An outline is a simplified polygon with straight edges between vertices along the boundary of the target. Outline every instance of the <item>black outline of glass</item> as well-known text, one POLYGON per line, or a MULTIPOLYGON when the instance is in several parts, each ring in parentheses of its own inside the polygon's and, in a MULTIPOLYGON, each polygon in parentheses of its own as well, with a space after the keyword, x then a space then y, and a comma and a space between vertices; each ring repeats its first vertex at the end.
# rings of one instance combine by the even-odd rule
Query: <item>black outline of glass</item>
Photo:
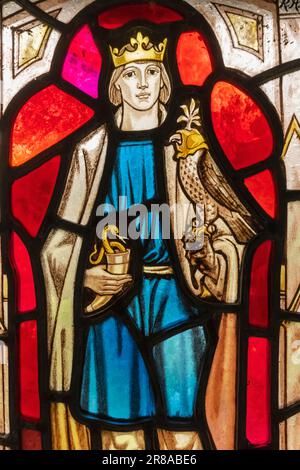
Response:
MULTIPOLYGON (((204 107, 209 108, 209 92, 215 82, 224 79, 235 83, 248 91, 267 116, 275 137, 276 147, 274 153, 278 157, 283 144, 282 127, 277 116, 277 111, 257 86, 300 69, 300 59, 288 62, 270 69, 253 77, 249 77, 240 71, 224 69, 219 46, 210 27, 194 8, 178 0, 160 0, 159 4, 167 6, 180 12, 185 16, 189 27, 182 30, 199 30, 205 36, 214 55, 215 71, 202 89, 204 107)), ((246 364, 247 352, 247 340, 249 336, 268 337, 272 348, 271 373, 271 387, 273 391, 271 401, 271 417, 275 420, 271 427, 272 435, 272 442, 266 449, 278 449, 278 422, 282 421, 300 410, 300 401, 283 410, 278 409, 277 399, 278 371, 278 350, 279 328, 282 320, 300 321, 289 312, 280 312, 279 303, 279 279, 272 289, 271 303, 274 307, 270 317, 270 327, 266 329, 249 327, 246 316, 248 311, 242 309, 247 303, 245 298, 240 306, 213 305, 215 311, 210 322, 212 328, 216 333, 220 314, 227 311, 237 314, 240 334, 239 343, 239 364, 246 364)), ((118 5, 136 2, 123 0, 111 0, 108 6, 92 4, 81 10, 68 25, 55 20, 40 9, 37 5, 25 0, 15 1, 42 21, 64 33, 57 46, 54 59, 54 65, 47 77, 41 77, 37 86, 28 85, 14 98, 4 116, 3 137, 8 136, 9 124, 13 119, 16 110, 33 94, 49 84, 54 84, 94 109, 96 101, 55 76, 59 71, 59 63, 64 56, 71 37, 81 24, 89 23, 85 19, 94 11, 98 13, 118 5)), ((248 169, 236 172, 229 168, 228 162, 213 134, 210 117, 207 112, 204 118, 206 132, 214 152, 228 177, 238 174, 242 179, 267 168, 272 170, 279 194, 278 209, 278 219, 274 221, 267 217, 257 205, 256 210, 265 222, 265 230, 260 234, 259 243, 248 250, 248 259, 243 262, 249 265, 253 252, 265 239, 273 239, 276 244, 276 266, 280 269, 285 233, 287 202, 300 200, 300 191, 286 191, 283 162, 272 157, 248 169)), ((10 230, 14 230, 19 235, 29 251, 32 260, 39 259, 40 250, 47 233, 53 225, 84 235, 87 229, 57 220, 53 212, 58 203, 58 198, 54 197, 49 207, 48 214, 36 239, 31 239, 22 226, 9 215, 6 226, 2 223, 0 227, 3 239, 3 245, 7 246, 10 230)), ((8 189, 14 180, 32 171, 56 155, 61 155, 60 150, 84 136, 93 123, 99 125, 96 112, 95 118, 58 144, 52 147, 19 168, 5 168, 3 160, 1 164, 2 179, 6 184, 2 191, 3 216, 7 215, 8 204, 8 189)), ((47 353, 41 345, 45 337, 45 300, 35 311, 24 314, 10 313, 8 335, 1 338, 9 345, 9 364, 17 364, 17 325, 22 322, 33 319, 37 320, 39 338, 39 363, 47 363, 47 353)), ((48 400, 56 398, 45 392, 48 387, 47 380, 40 375, 41 421, 37 424, 22 420, 10 409, 12 430, 27 428, 43 431, 43 448, 51 448, 48 414, 48 400)), ((240 371, 238 392, 239 396, 238 408, 239 430, 236 443, 238 448, 253 448, 247 441, 245 434, 246 366, 240 371)), ((10 368, 10 397, 17 411, 17 370, 10 368)), ((11 435, 0 439, 0 443, 18 448, 19 435, 14 430, 11 435)), ((62 163, 56 187, 62 185, 65 180, 71 153, 62 163)), ((45 295, 43 284, 38 277, 41 273, 40 261, 32 264, 37 283, 36 289, 45 295)), ((14 280, 7 253, 3 253, 3 262, 8 274, 11 287, 14 280)), ((99 448, 99 425, 91 431, 94 448, 99 448)), ((199 87, 185 87, 184 96, 199 94, 199 87)), ((214 447, 208 432, 201 436, 206 447, 214 447)), ((157 447, 152 430, 145 426, 149 433, 148 444, 157 447)), ((154 26, 151 22, 151 29, 169 29, 168 34, 172 37, 172 29, 165 25, 154 26)), ((243 281, 243 293, 249 279, 250 269, 247 269, 243 281)), ((212 360, 216 338, 215 333, 210 355, 212 360)), ((107 103, 103 103, 99 116, 107 110, 107 103)), ((97 27, 97 38, 101 31, 94 22, 91 26, 93 30, 97 27)), ((62 395, 56 397, 57 401, 64 401, 66 397, 62 395)), ((211 306, 204 302, 208 316, 211 306)), ((175 100, 180 102, 182 96, 178 93, 175 100)), ((107 36, 114 35, 111 31, 104 31, 107 36)), ((132 22, 131 26, 145 23, 144 22, 132 22)), ((12 299, 15 293, 13 287, 10 297, 12 299)), ((128 24, 116 31, 129 28, 128 24)), ((166 133, 167 124, 161 128, 166 133)), ((180 22, 177 29, 180 35, 180 22)), ((8 153, 7 145, 3 149, 8 153)), ((13 312, 11 302, 9 310, 13 312)), ((245 200, 245 192, 241 191, 245 200)), ((146 0, 139 3, 148 3, 146 0)), ((249 204, 253 207, 253 201, 249 204)))

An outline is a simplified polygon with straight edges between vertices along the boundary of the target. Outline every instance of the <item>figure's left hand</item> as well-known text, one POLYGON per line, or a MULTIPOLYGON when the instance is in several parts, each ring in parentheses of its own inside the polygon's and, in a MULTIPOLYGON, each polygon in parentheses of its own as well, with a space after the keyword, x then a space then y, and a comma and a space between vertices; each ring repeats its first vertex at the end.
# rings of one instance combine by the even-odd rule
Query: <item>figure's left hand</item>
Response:
POLYGON ((216 229, 214 225, 212 225, 207 227, 206 233, 204 235, 204 239, 203 246, 200 250, 190 253, 190 259, 193 265, 197 267, 203 274, 208 275, 216 280, 218 276, 218 263, 215 250, 214 251, 212 236, 216 229))

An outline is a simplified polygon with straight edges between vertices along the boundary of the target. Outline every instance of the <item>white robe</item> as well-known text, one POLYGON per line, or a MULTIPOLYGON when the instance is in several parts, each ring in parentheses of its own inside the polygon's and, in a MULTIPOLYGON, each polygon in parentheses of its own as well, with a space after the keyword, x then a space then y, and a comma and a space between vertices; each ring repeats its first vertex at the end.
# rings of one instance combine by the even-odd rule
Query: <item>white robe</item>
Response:
MULTIPOLYGON (((65 392, 69 390, 71 381, 73 361, 74 339, 74 290, 77 268, 83 241, 81 236, 57 228, 51 231, 44 246, 41 256, 47 296, 48 347, 50 368, 49 386, 52 391, 65 392)), ((108 137, 105 124, 88 135, 77 145, 73 154, 65 188, 58 211, 58 216, 62 219, 83 226, 87 224, 91 216, 102 179, 108 144, 108 137)), ((226 224, 218 220, 217 227, 220 235, 215 240, 214 247, 218 253, 220 268, 220 281, 217 287, 212 283, 208 286, 210 290, 216 289, 216 297, 226 302, 232 303, 237 300, 238 292, 238 282, 240 261, 244 247, 236 243, 226 224)), ((176 176, 176 162, 173 157, 174 151, 172 146, 167 146, 165 150, 164 160, 168 201, 171 208, 177 202, 176 210, 171 212, 171 222, 174 233, 180 233, 175 242, 179 262, 189 289, 195 296, 199 296, 199 291, 193 287, 188 260, 187 260, 180 234, 183 234, 181 224, 184 217, 180 208, 189 203, 184 195, 176 176)))

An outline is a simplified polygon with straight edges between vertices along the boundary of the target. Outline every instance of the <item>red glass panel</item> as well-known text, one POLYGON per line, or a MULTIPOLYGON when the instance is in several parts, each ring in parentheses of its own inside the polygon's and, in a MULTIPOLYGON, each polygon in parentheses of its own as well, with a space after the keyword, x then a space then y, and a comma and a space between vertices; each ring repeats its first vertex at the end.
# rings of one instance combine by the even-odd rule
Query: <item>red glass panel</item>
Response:
POLYGON ((42 442, 41 433, 37 431, 28 429, 24 429, 23 428, 21 437, 22 443, 22 450, 30 450, 35 451, 42 450, 42 442))
POLYGON ((235 169, 239 169, 244 168, 262 161, 271 156, 273 148, 273 138, 271 130, 267 121, 261 110, 252 98, 232 84, 223 81, 217 83, 213 89, 211 99, 211 106, 212 118, 214 130, 222 148, 227 157, 235 169))
POLYGON ((266 212, 270 217, 274 218, 276 214, 276 193, 274 181, 272 174, 268 169, 264 171, 245 179, 245 184, 250 192, 260 205, 266 212))
POLYGON ((60 165, 60 157, 57 156, 27 175, 15 181, 12 187, 12 211, 14 216, 26 229, 31 236, 35 237, 37 234, 43 221, 53 193, 60 165))
POLYGON ((71 43, 64 63, 62 75, 64 79, 92 97, 97 98, 98 96, 98 84, 102 61, 100 53, 95 43, 91 32, 88 26, 84 26, 74 37, 71 43))
POLYGON ((267 445, 270 441, 270 345, 268 340, 264 338, 250 337, 248 343, 248 359, 247 382, 247 398, 246 421, 246 436, 248 440, 252 445, 259 446, 267 445))
POLYGON ((32 158, 44 150, 51 147, 83 125, 93 116, 94 112, 88 107, 73 97, 53 85, 51 85, 32 96, 21 109, 17 117, 13 127, 12 138, 12 145, 10 159, 10 166, 19 166, 32 158))
POLYGON ((37 355, 38 351, 37 338, 37 325, 36 321, 26 321, 20 325, 20 343, 19 352, 20 374, 20 409, 22 417, 35 421, 40 419, 40 404, 38 380, 38 360, 37 355))
POLYGON ((183 19, 179 13, 171 9, 158 5, 153 2, 149 4, 142 4, 138 3, 116 7, 104 12, 99 15, 99 25, 105 28, 110 29, 118 28, 134 20, 146 20, 158 24, 179 21, 183 19))
POLYGON ((270 296, 269 287, 270 287, 269 278, 270 261, 272 244, 269 240, 259 246, 254 255, 252 263, 249 302, 249 323, 254 326, 261 327, 268 327, 269 321, 269 294, 270 296))
POLYGON ((22 313, 36 309, 36 300, 34 282, 31 263, 28 252, 24 244, 17 234, 13 232, 11 239, 11 253, 12 263, 16 273, 17 280, 16 284, 17 298, 17 303, 18 311, 22 313))
POLYGON ((212 71, 212 65, 208 49, 200 33, 196 32, 187 32, 180 35, 177 47, 177 59, 180 76, 184 85, 192 85, 201 86, 212 71))

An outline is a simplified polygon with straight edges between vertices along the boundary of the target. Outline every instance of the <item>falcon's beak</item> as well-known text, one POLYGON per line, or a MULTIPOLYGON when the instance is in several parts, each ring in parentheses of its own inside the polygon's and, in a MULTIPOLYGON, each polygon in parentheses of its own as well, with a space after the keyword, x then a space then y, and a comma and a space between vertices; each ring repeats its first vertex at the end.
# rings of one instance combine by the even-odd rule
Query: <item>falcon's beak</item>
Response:
POLYGON ((177 143, 177 158, 186 158, 190 155, 194 155, 198 151, 202 149, 204 150, 208 150, 208 146, 203 135, 199 131, 195 129, 189 130, 185 129, 178 132, 175 136, 180 135, 181 137, 181 144, 177 143))
POLYGON ((175 143, 179 145, 183 144, 182 143, 182 137, 180 133, 179 132, 174 134, 170 137, 169 141, 171 144, 175 143))

